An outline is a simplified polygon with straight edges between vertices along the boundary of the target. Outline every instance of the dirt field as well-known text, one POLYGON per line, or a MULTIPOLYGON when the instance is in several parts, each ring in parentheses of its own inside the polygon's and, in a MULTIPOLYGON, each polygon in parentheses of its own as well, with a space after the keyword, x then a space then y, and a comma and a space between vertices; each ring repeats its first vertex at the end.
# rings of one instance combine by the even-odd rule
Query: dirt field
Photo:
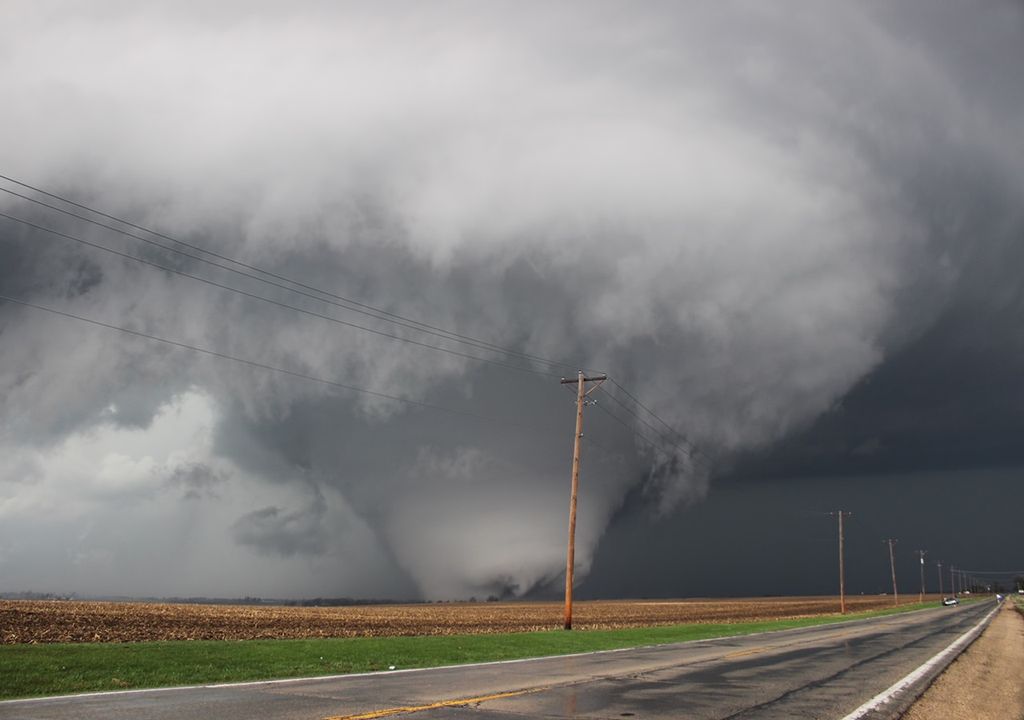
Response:
POLYGON ((1024 717, 1024 675, 1020 672, 1024 662, 1024 620, 1016 610, 1007 605, 998 614, 986 630, 937 680, 904 716, 904 720, 944 720, 948 718, 970 718, 974 720, 989 720, 1024 717))
MULTIPOLYGON (((60 601, 0 601, 0 644, 71 642, 110 642, 135 641, 435 635, 531 631, 557 628, 561 626, 562 608, 561 603, 459 603, 311 608, 292 607, 60 601)), ((574 606, 574 626, 579 629, 604 629, 687 623, 734 622, 803 617, 837 612, 838 598, 823 597, 711 600, 578 602, 574 606)), ((892 599, 884 596, 847 598, 849 612, 891 607, 892 599)))

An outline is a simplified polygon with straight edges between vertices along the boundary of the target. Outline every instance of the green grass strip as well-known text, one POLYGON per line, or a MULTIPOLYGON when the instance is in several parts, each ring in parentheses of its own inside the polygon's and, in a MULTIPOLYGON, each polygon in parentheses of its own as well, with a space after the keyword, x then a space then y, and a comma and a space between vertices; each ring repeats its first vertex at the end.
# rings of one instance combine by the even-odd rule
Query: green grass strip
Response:
POLYGON ((671 643, 828 624, 936 607, 933 602, 877 611, 762 622, 689 624, 616 630, 562 631, 475 635, 282 640, 196 641, 15 645, 0 646, 0 699, 67 694, 73 693, 316 676, 385 670, 392 666, 402 669, 537 657, 671 643))

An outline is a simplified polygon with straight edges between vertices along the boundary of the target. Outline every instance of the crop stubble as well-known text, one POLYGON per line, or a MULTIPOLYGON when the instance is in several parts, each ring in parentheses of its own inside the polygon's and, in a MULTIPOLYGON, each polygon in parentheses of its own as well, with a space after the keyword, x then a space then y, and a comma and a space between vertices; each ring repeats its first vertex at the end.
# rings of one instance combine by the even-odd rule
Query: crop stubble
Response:
MULTIPOLYGON (((124 642, 170 640, 226 640, 471 634, 547 630, 560 627, 562 606, 558 603, 517 602, 461 603, 324 607, 258 606, 113 602, 0 600, 0 644, 75 642, 124 642)), ((793 618, 835 613, 838 599, 823 597, 649 601, 587 601, 574 604, 574 627, 581 629, 612 629, 690 623, 739 622, 793 618)), ((889 607, 892 599, 876 596, 847 599, 848 610, 857 611, 889 607)))

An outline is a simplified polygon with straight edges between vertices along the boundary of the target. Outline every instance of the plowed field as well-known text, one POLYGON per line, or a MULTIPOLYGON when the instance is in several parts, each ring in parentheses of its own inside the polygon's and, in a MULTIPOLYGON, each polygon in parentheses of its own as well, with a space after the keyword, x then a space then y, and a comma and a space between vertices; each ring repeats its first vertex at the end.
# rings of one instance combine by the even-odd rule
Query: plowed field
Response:
MULTIPOLYGON (((60 601, 0 601, 0 644, 75 642, 121 642, 167 640, 221 640, 469 634, 545 630, 561 627, 562 606, 558 603, 459 603, 310 608, 299 607, 60 601)), ((574 627, 581 629, 607 629, 689 623, 738 622, 801 617, 835 613, 839 600, 826 597, 796 597, 792 598, 655 601, 603 601, 579 602, 574 605, 574 627)), ((873 596, 847 599, 849 612, 891 607, 891 597, 873 596)))

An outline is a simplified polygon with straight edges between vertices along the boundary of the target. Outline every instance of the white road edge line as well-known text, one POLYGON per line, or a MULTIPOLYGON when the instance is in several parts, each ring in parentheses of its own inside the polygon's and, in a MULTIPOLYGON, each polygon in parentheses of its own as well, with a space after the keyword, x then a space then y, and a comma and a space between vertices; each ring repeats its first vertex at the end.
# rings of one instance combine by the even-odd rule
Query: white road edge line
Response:
POLYGON ((873 710, 894 700, 897 696, 923 677, 928 672, 952 654, 958 653, 962 647, 973 641, 974 635, 979 634, 995 613, 1001 608, 1001 604, 997 604, 981 621, 915 670, 910 673, 893 685, 866 702, 840 720, 857 720, 873 710))
POLYGON ((640 649, 664 647, 670 645, 712 643, 716 641, 786 633, 794 631, 821 629, 870 623, 872 621, 886 622, 890 620, 914 615, 920 612, 931 612, 934 608, 923 608, 916 610, 869 618, 859 618, 803 627, 719 636, 697 640, 609 649, 557 655, 547 655, 503 660, 390 670, 277 679, 174 686, 108 691, 96 691, 63 695, 22 698, 0 701, 0 705, 52 702, 93 697, 143 694, 170 691, 282 685, 313 681, 327 681, 341 679, 414 673, 441 670, 451 670, 487 666, 513 664, 541 660, 568 658, 617 653, 640 649))

